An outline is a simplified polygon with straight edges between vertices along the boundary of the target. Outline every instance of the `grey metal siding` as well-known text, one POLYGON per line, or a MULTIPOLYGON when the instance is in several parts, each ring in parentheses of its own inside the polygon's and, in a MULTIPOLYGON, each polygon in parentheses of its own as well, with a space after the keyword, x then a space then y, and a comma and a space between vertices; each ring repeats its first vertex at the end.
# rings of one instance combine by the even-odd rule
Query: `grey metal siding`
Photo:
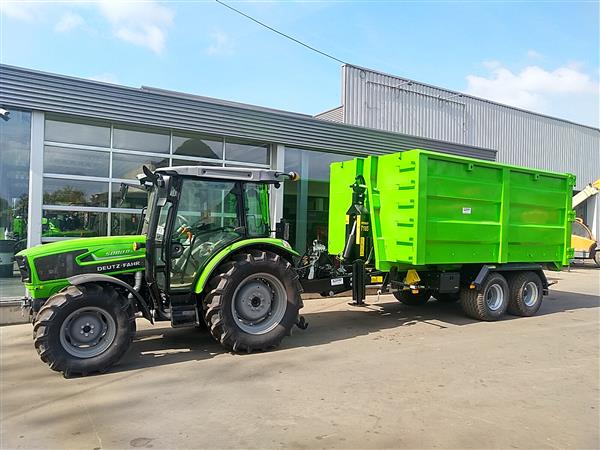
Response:
POLYGON ((0 64, 0 103, 5 106, 76 115, 176 129, 195 131, 257 140, 316 150, 361 154, 370 153, 387 153, 414 148, 423 148, 491 160, 496 158, 493 150, 442 142, 429 139, 318 120, 310 116, 280 111, 166 91, 151 89, 138 89, 45 73, 0 64))
POLYGON ((578 178, 578 188, 600 177, 600 130, 566 121, 537 114, 420 83, 352 66, 343 66, 343 93, 344 123, 381 130, 403 133, 470 146, 496 149, 498 161, 549 170, 574 173, 578 178))
POLYGON ((314 116, 315 118, 323 120, 327 120, 335 122, 342 123, 343 121, 343 106, 335 108, 325 111, 314 116))

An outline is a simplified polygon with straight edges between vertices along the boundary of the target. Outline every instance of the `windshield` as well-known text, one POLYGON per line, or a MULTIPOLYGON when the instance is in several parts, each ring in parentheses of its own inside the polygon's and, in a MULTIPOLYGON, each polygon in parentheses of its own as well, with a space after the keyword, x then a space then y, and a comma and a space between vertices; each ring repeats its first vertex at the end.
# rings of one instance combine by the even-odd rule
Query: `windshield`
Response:
MULTIPOLYGON (((172 255, 170 276, 171 284, 171 289, 178 289, 189 288, 205 264, 215 253, 243 236, 239 213, 240 204, 239 187, 235 182, 226 182, 196 179, 184 179, 181 190, 177 211, 173 211, 173 220, 171 238, 171 245, 175 244, 182 250, 172 255)), ((166 225, 166 218, 162 214, 159 220, 159 227, 166 225)), ((157 239, 160 231, 157 229, 157 239)))

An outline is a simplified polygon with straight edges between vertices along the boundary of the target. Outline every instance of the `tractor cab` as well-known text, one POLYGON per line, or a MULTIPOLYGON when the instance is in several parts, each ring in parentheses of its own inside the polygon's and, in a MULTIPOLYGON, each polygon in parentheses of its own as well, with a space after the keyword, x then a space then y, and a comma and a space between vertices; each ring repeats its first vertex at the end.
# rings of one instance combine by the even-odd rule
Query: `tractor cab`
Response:
POLYGON ((173 326, 183 326, 201 322, 197 309, 197 295, 202 291, 203 283, 210 274, 211 266, 215 264, 215 258, 220 252, 228 253, 237 245, 252 240, 270 239, 271 234, 269 207, 269 190, 271 185, 278 187, 283 178, 292 178, 292 175, 270 170, 258 169, 188 166, 157 169, 154 173, 144 167, 144 174, 139 177, 140 181, 149 190, 148 205, 141 233, 146 235, 146 283, 158 316, 164 318, 170 318, 173 326))

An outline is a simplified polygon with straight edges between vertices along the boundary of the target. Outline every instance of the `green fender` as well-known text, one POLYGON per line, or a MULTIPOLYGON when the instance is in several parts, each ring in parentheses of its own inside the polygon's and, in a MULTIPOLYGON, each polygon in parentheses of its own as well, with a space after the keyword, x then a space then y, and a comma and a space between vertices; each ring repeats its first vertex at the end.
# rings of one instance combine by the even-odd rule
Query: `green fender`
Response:
POLYGON ((291 256, 300 256, 299 253, 292 249, 289 243, 285 240, 273 238, 252 238, 236 242, 226 247, 216 254, 207 264, 203 270, 196 284, 194 292, 198 294, 202 292, 206 283, 214 271, 220 264, 224 260, 232 253, 242 248, 251 246, 262 245, 273 247, 283 250, 291 256))

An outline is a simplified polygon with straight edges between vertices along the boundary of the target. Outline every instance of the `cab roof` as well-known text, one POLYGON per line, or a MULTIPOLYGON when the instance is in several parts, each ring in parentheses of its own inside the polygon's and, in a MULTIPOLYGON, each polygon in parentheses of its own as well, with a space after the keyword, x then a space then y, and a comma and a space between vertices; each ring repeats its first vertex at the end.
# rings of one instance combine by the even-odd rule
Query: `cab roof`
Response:
POLYGON ((155 169, 158 173, 204 178, 238 181, 272 183, 278 182, 282 181, 281 174, 283 173, 268 169, 245 168, 229 167, 205 166, 176 166, 155 169))

